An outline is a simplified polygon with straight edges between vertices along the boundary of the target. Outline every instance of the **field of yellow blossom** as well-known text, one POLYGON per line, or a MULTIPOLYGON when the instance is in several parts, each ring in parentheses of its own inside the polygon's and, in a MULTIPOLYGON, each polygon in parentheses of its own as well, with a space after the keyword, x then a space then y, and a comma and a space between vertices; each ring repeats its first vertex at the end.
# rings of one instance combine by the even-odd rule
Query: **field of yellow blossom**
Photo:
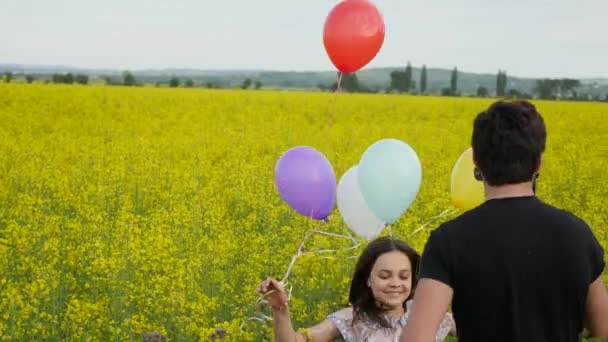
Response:
MULTIPOLYGON (((393 235, 404 239, 420 251, 437 221, 411 236, 413 231, 450 206, 449 182, 452 166, 469 144, 473 117, 493 101, 486 99, 341 94, 338 98, 332 127, 328 129, 333 98, 331 94, 296 92, 0 84, 0 340, 91 341, 139 341, 143 332, 158 331, 173 341, 190 341, 220 338, 231 341, 270 341, 270 324, 262 322, 267 310, 255 304, 255 287, 267 276, 281 278, 307 231, 316 224, 298 215, 281 201, 274 184, 274 165, 283 152, 294 146, 309 145, 326 154, 338 177, 358 161, 367 147, 379 139, 391 137, 405 141, 417 151, 423 166, 423 183, 416 201, 392 228, 393 235)), ((608 249, 608 175, 608 104, 549 102, 535 102, 546 120, 548 131, 547 149, 538 186, 539 197, 585 218, 604 247, 608 249)), ((290 278, 294 327, 313 324, 346 303, 350 276, 359 248, 332 253, 301 256, 294 265, 290 278)), ((305 244, 304 251, 349 248, 354 242, 330 236, 314 236, 305 244)), ((321 230, 343 235, 349 233, 336 210, 321 230)))

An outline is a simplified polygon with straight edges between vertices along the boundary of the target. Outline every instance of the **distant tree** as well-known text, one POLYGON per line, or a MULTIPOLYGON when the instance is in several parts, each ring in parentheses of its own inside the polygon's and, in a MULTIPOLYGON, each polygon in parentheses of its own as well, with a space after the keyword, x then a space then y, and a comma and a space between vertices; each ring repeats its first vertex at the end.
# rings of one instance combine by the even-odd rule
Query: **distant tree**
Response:
POLYGON ((510 89, 508 92, 508 96, 512 98, 517 98, 517 99, 521 98, 522 95, 521 92, 516 89, 510 89))
POLYGON ((75 77, 75 82, 79 84, 85 85, 88 84, 89 80, 89 76, 85 74, 77 74, 75 77))
POLYGON ((214 88, 216 86, 211 82, 210 81, 206 83, 206 87, 210 89, 214 88))
POLYGON ((496 96, 501 97, 505 95, 507 86, 507 76, 506 71, 499 70, 496 80, 496 96))
POLYGON ((64 75, 60 74, 53 74, 52 77, 52 82, 55 83, 64 83, 64 75))
POLYGON ((3 73, 2 78, 5 83, 10 83, 12 81, 13 77, 13 73, 9 71, 3 73))
POLYGON ((257 90, 261 89, 262 85, 262 82, 258 80, 258 81, 255 82, 255 89, 257 90))
POLYGON ((73 84, 74 82, 74 75, 71 73, 67 73, 64 77, 64 83, 69 84, 73 84))
POLYGON ((575 98, 577 97, 577 93, 575 89, 581 86, 581 82, 580 81, 576 79, 572 79, 564 78, 565 79, 560 79, 559 82, 560 94, 563 96, 571 95, 569 96, 575 98))
POLYGON ((456 66, 452 71, 450 85, 450 90, 451 94, 449 95, 456 95, 458 90, 458 70, 456 66))
POLYGON ((409 92, 412 87, 413 82, 412 79, 412 74, 413 74, 411 65, 409 61, 405 69, 406 70, 395 70, 390 73, 390 80, 391 78, 390 84, 386 92, 393 92, 404 93, 409 92))
POLYGON ((398 92, 400 93, 405 92, 405 86, 406 80, 405 82, 406 75, 405 71, 403 71, 395 70, 390 73, 390 79, 391 79, 389 87, 387 90, 389 92, 398 92))
POLYGON ((427 86, 427 74, 426 65, 423 65, 421 73, 420 84, 420 93, 423 94, 426 92, 427 86))
POLYGON ((125 71, 123 74, 123 85, 128 86, 135 86, 136 84, 136 79, 134 75, 129 71, 125 71))
MULTIPOLYGON (((77 82, 79 81, 78 76, 81 75, 77 75, 76 79, 75 77, 72 73, 68 73, 64 74, 53 74, 51 78, 52 82, 57 84, 61 83, 66 84, 72 84, 76 81, 77 82)), ((87 83, 88 81, 88 75, 87 77, 87 83)))
POLYGON ((479 86, 477 90, 477 96, 480 97, 487 97, 489 94, 489 92, 487 88, 483 86, 479 86))
POLYGON ((404 72, 395 70, 390 73, 390 83, 388 89, 387 87, 387 92, 391 92, 395 91, 399 92, 400 87, 401 88, 400 84, 402 80, 401 76, 404 72))
POLYGON ((26 75, 25 78, 27 83, 29 84, 33 83, 33 82, 35 79, 36 78, 32 75, 26 75))
POLYGON ((441 91, 441 95, 444 96, 449 96, 453 95, 451 88, 442 88, 441 91))
MULTIPOLYGON (((348 92, 358 92, 362 90, 362 88, 360 84, 356 73, 347 73, 343 74, 342 79, 340 86, 341 90, 348 92)), ((333 87, 332 85, 332 90, 336 90, 336 85, 335 83, 333 87)))
POLYGON ((543 99, 553 99, 556 94, 559 90, 560 81, 552 79, 542 79, 537 81, 535 90, 539 97, 543 99))
POLYGON ((410 62, 408 61, 405 71, 404 80, 404 92, 409 92, 412 84, 412 67, 410 62))
POLYGON ((112 85, 123 84, 123 81, 118 81, 113 78, 113 77, 106 75, 101 77, 107 85, 112 85))
POLYGON ((178 77, 174 76, 170 79, 169 84, 169 86, 172 87, 178 87, 180 85, 180 81, 178 77))
POLYGON ((527 100, 532 99, 532 95, 529 94, 525 92, 520 92, 519 99, 523 99, 527 100))
POLYGON ((194 86, 194 84, 193 80, 189 78, 189 79, 186 80, 184 86, 190 88, 194 86))
POLYGON ((247 89, 251 86, 252 82, 253 81, 249 78, 246 78, 243 82, 241 86, 242 89, 247 89))

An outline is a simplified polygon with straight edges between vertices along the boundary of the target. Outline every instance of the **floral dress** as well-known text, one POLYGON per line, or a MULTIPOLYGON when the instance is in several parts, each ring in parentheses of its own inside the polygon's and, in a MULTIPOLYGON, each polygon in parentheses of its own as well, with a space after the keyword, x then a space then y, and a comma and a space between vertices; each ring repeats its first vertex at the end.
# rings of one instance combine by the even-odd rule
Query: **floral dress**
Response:
MULTIPOLYGON (((401 334, 402 328, 406 325, 411 309, 412 299, 405 304, 407 308, 405 314, 401 317, 385 316, 391 328, 386 328, 379 326, 376 322, 358 320, 353 326, 353 312, 352 308, 345 308, 330 315, 326 318, 334 323, 339 331, 344 341, 349 342, 378 342, 382 341, 389 342, 398 342, 401 334)), ((443 341, 455 325, 452 315, 447 313, 436 334, 435 341, 439 342, 443 341)))

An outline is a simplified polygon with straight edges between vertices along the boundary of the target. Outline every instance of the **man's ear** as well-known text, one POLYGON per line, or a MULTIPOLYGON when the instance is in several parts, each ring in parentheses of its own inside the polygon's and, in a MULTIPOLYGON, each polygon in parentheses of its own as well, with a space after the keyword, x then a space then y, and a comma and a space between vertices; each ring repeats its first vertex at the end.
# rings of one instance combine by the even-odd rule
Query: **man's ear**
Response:
POLYGON ((478 181, 483 181, 483 174, 478 166, 478 162, 476 156, 475 157, 475 152, 473 149, 472 159, 473 157, 474 171, 474 178, 478 181))
POLYGON ((483 175, 481 171, 478 167, 475 167, 474 170, 474 178, 478 181, 483 181, 483 175))

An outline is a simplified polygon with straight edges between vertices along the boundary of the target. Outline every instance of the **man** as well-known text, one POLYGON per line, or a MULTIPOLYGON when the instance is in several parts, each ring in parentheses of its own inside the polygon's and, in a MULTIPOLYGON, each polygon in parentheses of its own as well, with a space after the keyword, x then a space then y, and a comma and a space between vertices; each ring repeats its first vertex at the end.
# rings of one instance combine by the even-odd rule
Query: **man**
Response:
POLYGON ((442 318, 451 303, 454 315, 459 342, 516 341, 548 342, 579 341, 585 327, 592 336, 608 338, 608 295, 601 276, 605 266, 603 250, 585 222, 569 213, 546 204, 535 196, 535 187, 546 142, 546 131, 543 119, 534 106, 527 102, 497 102, 475 119, 472 140, 476 179, 484 181, 486 201, 480 206, 441 226, 431 233, 423 254, 419 281, 410 318, 401 337, 401 342, 431 342, 442 318))

